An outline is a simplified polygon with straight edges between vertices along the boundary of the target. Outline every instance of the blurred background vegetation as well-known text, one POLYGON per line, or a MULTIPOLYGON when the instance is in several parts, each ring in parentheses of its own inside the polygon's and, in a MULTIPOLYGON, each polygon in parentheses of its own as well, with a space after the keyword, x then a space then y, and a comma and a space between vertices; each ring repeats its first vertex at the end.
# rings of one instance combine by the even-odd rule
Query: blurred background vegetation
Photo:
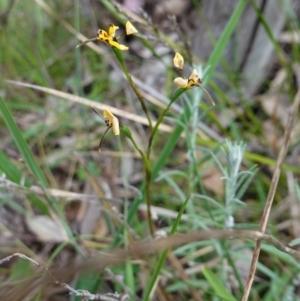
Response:
MULTIPOLYGON (((106 129, 104 121, 94 113, 91 106, 101 110, 112 107, 120 122, 129 127, 139 148, 146 151, 150 132, 148 123, 140 104, 127 81, 110 46, 98 41, 76 48, 79 43, 95 36, 99 28, 106 30, 111 22, 120 27, 116 34, 123 34, 125 21, 130 20, 139 31, 138 35, 122 37, 121 42, 130 48, 123 54, 126 65, 146 103, 152 119, 156 120, 168 103, 176 88, 172 80, 179 75, 173 66, 174 52, 180 52, 185 58, 184 74, 187 78, 195 67, 203 79, 203 84, 217 104, 213 107, 207 96, 198 87, 187 91, 172 105, 155 138, 151 159, 153 170, 151 197, 153 225, 158 236, 201 230, 232 228, 258 230, 282 140, 289 108, 292 104, 300 83, 299 54, 300 33, 299 29, 300 7, 298 1, 194 0, 135 1, 81 0, 44 1, 40 0, 1 0, 0 5, 0 226, 0 258, 18 252, 26 255, 54 271, 75 265, 78 260, 86 259, 118 247, 127 248, 132 242, 150 239, 144 196, 144 166, 139 154, 125 136, 116 137, 110 130, 103 141, 102 152, 98 152, 99 141, 106 129), (180 209, 184 211, 182 216, 177 216, 180 209)), ((125 293, 133 300, 147 300, 150 291, 152 300, 240 300, 248 274, 254 242, 242 238, 238 240, 215 240, 195 241, 169 252, 137 259, 132 258, 123 264, 109 266, 96 272, 71 274, 59 280, 74 288, 105 294, 117 292, 122 295, 110 300, 121 300, 125 293)), ((291 244, 297 251, 300 234, 299 141, 300 124, 298 118, 292 132, 291 143, 275 196, 267 231, 286 245, 291 244)), ((292 257, 267 244, 263 244, 257 272, 249 300, 300 300, 299 281, 300 264, 292 257)), ((34 277, 40 269, 21 258, 15 258, 0 265, 0 295, 6 300, 81 300, 81 297, 70 296, 68 288, 53 284, 44 288, 34 277)))

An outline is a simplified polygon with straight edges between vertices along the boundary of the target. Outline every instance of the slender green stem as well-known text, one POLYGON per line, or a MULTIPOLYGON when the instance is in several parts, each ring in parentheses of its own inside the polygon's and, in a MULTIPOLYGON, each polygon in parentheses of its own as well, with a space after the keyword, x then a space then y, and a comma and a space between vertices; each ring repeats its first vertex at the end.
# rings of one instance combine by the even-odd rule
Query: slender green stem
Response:
MULTIPOLYGON (((165 261, 169 251, 168 249, 164 251, 163 252, 158 261, 158 263, 153 273, 148 286, 147 286, 145 294, 143 298, 143 301, 148 301, 151 293, 159 275, 165 261)), ((182 216, 189 200, 191 196, 189 196, 182 205, 179 211, 171 230, 170 235, 174 235, 176 231, 182 216)))
POLYGON ((112 46, 113 51, 121 65, 121 66, 126 77, 133 90, 137 96, 141 104, 143 110, 148 120, 150 128, 151 134, 149 140, 148 147, 146 155, 140 150, 133 139, 131 135, 127 137, 132 141, 132 142, 137 151, 139 152, 144 162, 145 166, 145 191, 147 207, 147 215, 149 226, 150 231, 152 236, 154 235, 154 231, 152 222, 151 209, 151 194, 150 187, 152 180, 152 171, 150 163, 150 154, 154 136, 158 129, 158 128, 173 102, 186 90, 182 89, 178 89, 174 94, 167 108, 163 111, 155 125, 154 129, 152 123, 152 122, 147 108, 143 98, 139 90, 134 83, 127 69, 124 61, 123 56, 120 50, 112 46))
POLYGON ((147 152, 147 156, 148 160, 149 160, 154 137, 157 131, 159 126, 162 122, 166 114, 169 110, 171 106, 185 90, 186 89, 180 89, 176 90, 172 97, 170 102, 168 105, 160 115, 154 127, 151 132, 148 145, 147 152))
POLYGON ((164 117, 169 110, 173 102, 171 101, 159 117, 154 127, 151 132, 149 139, 149 141, 147 151, 147 158, 151 157, 150 156, 152 146, 153 142, 154 136, 156 133, 160 124, 162 123, 164 117))
MULTIPOLYGON (((129 137, 137 151, 139 152, 144 162, 145 166, 145 173, 146 191, 145 191, 147 207, 147 215, 150 232, 153 238, 154 234, 154 231, 152 223, 151 208, 150 188, 152 173, 148 155, 147 158, 144 153, 140 150, 133 139, 131 135, 127 137, 129 137)), ((148 120, 151 132, 152 134, 153 127, 151 119, 147 107, 143 98, 139 90, 133 81, 129 73, 125 64, 123 56, 120 50, 112 46, 112 49, 117 58, 130 85, 135 93, 141 104, 143 110, 148 120)))
MULTIPOLYGON (((150 187, 152 174, 151 170, 151 166, 149 160, 149 156, 146 157, 144 153, 140 150, 131 136, 129 137, 137 151, 139 152, 144 162, 145 166, 145 173, 146 191, 145 191, 147 207, 147 216, 149 227, 150 232, 153 238, 154 234, 154 231, 152 222, 151 209, 150 187)), ((139 90, 133 81, 128 71, 124 61, 123 56, 120 50, 112 46, 112 49, 117 58, 120 63, 124 73, 129 83, 136 95, 139 100, 143 110, 148 120, 151 132, 153 131, 153 127, 149 112, 146 105, 144 100, 139 90)))
POLYGON ((152 175, 150 162, 142 150, 140 149, 139 148, 132 137, 133 136, 127 136, 131 141, 135 148, 140 154, 143 160, 145 168, 145 172, 146 192, 146 196, 147 212, 147 216, 149 228, 152 238, 154 235, 154 231, 152 222, 151 205, 151 196, 150 198, 151 192, 150 194, 151 175, 152 175))
POLYGON ((174 94, 169 104, 168 105, 161 114, 158 119, 154 127, 152 128, 151 126, 151 132, 148 145, 146 157, 145 155, 137 146, 132 138, 131 139, 132 142, 141 155, 144 161, 145 165, 145 186, 146 194, 147 210, 147 214, 150 231, 152 236, 154 235, 154 231, 152 222, 151 209, 151 200, 150 196, 151 194, 150 187, 152 180, 152 171, 150 163, 150 158, 151 150, 153 142, 154 135, 155 135, 157 131, 159 126, 162 122, 165 116, 174 102, 185 90, 183 89, 178 89, 174 94))
POLYGON ((146 195, 147 211, 147 215, 150 232, 152 237, 154 237, 154 230, 152 221, 151 206, 151 199, 150 195, 151 195, 150 191, 151 179, 152 174, 151 169, 147 169, 146 167, 145 171, 146 179, 146 195))
POLYGON ((136 95, 139 100, 143 110, 149 123, 149 124, 151 131, 153 127, 149 112, 147 108, 146 104, 139 90, 135 84, 134 83, 129 73, 125 64, 123 56, 120 50, 115 47, 112 47, 112 49, 117 58, 120 63, 124 73, 129 83, 136 95))
POLYGON ((154 231, 152 222, 151 209, 151 196, 150 198, 151 193, 150 188, 152 180, 152 171, 150 163, 150 159, 151 149, 153 141, 154 136, 157 131, 159 126, 163 120, 164 117, 168 111, 172 104, 184 91, 183 89, 178 89, 174 94, 169 104, 168 105, 159 117, 153 129, 152 127, 148 145, 146 157, 143 152, 139 150, 132 139, 131 137, 131 139, 135 146, 142 156, 145 163, 145 188, 147 207, 147 214, 149 225, 150 231, 153 238, 154 235, 154 231))

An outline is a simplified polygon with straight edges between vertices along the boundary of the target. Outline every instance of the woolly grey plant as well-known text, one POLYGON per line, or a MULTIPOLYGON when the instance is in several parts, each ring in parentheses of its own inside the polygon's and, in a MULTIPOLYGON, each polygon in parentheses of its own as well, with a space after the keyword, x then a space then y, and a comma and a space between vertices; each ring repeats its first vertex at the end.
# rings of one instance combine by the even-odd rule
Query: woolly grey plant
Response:
POLYGON ((193 194, 193 196, 208 201, 215 207, 222 211, 216 220, 219 223, 223 223, 225 228, 234 228, 234 213, 238 207, 245 204, 241 199, 251 182, 257 170, 256 164, 247 170, 240 171, 246 147, 246 144, 242 142, 232 142, 228 140, 225 140, 225 145, 220 149, 223 151, 225 158, 225 162, 222 162, 214 152, 210 152, 214 162, 215 162, 221 171, 223 176, 220 178, 224 180, 225 190, 224 203, 223 205, 218 201, 208 195, 198 194, 193 194))
POLYGON ((232 228, 234 225, 234 219, 233 215, 239 204, 240 205, 245 205, 240 199, 249 185, 253 178, 255 174, 256 166, 251 167, 249 171, 240 171, 243 158, 246 147, 246 144, 243 142, 232 142, 226 139, 226 148, 222 147, 227 163, 226 168, 220 164, 218 164, 223 174, 222 178, 225 182, 225 208, 226 216, 224 222, 224 228, 232 228))

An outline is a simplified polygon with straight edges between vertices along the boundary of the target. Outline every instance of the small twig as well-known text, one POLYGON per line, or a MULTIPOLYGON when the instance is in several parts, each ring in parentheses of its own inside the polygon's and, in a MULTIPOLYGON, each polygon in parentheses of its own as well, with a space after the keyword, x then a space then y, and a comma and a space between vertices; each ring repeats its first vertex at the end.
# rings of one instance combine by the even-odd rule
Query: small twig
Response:
POLYGON ((37 262, 31 258, 23 254, 19 253, 15 253, 11 255, 4 258, 0 260, 0 264, 1 264, 7 261, 10 261, 12 258, 17 257, 27 260, 34 264, 36 266, 42 269, 43 270, 48 271, 48 269, 44 267, 43 267, 37 262))
POLYGON ((120 285, 124 291, 125 292, 130 295, 135 297, 137 300, 139 299, 137 295, 134 294, 136 293, 124 283, 124 277, 120 275, 116 275, 110 270, 112 269, 106 268, 104 271, 106 275, 105 279, 109 279, 111 281, 120 285))
MULTIPOLYGON (((268 220, 270 213, 273 201, 276 191, 278 182, 281 172, 281 168, 285 158, 290 142, 291 133, 293 128, 295 118, 299 108, 300 102, 300 88, 295 97, 293 106, 289 110, 289 115, 284 135, 284 140, 283 145, 278 156, 277 162, 271 183, 267 199, 261 221, 260 228, 260 232, 264 233, 266 229, 268 220)), ((257 240, 253 255, 249 273, 244 292, 243 296, 242 301, 247 301, 249 296, 252 285, 254 278, 257 264, 260 252, 261 244, 261 240, 257 240)))

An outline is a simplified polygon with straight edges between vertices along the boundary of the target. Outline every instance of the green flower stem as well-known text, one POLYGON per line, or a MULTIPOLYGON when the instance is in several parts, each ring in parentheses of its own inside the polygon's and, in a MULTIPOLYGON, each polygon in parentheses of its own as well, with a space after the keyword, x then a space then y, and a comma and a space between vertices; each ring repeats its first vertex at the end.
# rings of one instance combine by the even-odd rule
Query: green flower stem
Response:
POLYGON ((154 231, 152 222, 151 205, 150 191, 151 177, 152 172, 151 171, 151 165, 149 160, 144 153, 138 146, 134 140, 132 136, 131 132, 127 127, 123 126, 120 129, 127 137, 132 143, 135 148, 139 153, 144 163, 145 171, 146 192, 147 215, 148 223, 150 232, 152 237, 154 236, 154 231))
MULTIPOLYGON (((147 287, 146 292, 143 298, 143 301, 148 301, 151 293, 159 275, 165 261, 168 254, 169 250, 164 250, 158 261, 158 263, 152 276, 150 280, 150 284, 147 287)), ((189 196, 182 205, 176 218, 171 230, 170 235, 174 235, 176 231, 180 221, 185 209, 188 202, 191 196, 189 196)))
POLYGON ((157 131, 159 126, 162 122, 164 117, 169 110, 172 104, 186 89, 178 89, 173 95, 170 102, 160 116, 153 129, 152 122, 147 108, 143 98, 139 90, 134 83, 127 69, 124 61, 123 56, 121 51, 115 47, 111 47, 118 60, 128 81, 139 100, 141 104, 143 110, 148 120, 151 132, 150 136, 146 155, 139 148, 135 142, 133 138, 129 129, 123 126, 123 131, 126 136, 130 139, 133 144, 135 148, 140 154, 143 160, 145 167, 145 191, 147 207, 147 215, 149 226, 150 232, 153 238, 154 233, 153 224, 152 225, 151 206, 150 187, 152 179, 152 171, 150 161, 150 155, 154 137, 157 131))
MULTIPOLYGON (((168 105, 161 114, 158 119, 154 127, 151 132, 151 134, 149 140, 147 152, 147 157, 149 161, 152 145, 154 137, 157 131, 159 126, 162 122, 166 114, 169 110, 171 106, 174 102, 176 100, 185 92, 185 89, 179 88, 174 93, 169 104, 168 105)), ((150 179, 151 181, 151 178, 150 179)))
POLYGON ((136 149, 140 154, 144 162, 145 168, 146 191, 147 214, 148 223, 150 232, 152 237, 154 236, 154 231, 152 222, 151 205, 150 191, 151 179, 152 172, 151 171, 151 166, 149 161, 145 154, 144 154, 142 150, 139 149, 132 137, 130 139, 136 149))
POLYGON ((115 47, 112 47, 112 49, 118 60, 119 61, 123 71, 130 85, 135 93, 141 104, 143 110, 146 116, 149 123, 149 124, 151 131, 153 127, 149 112, 148 111, 147 107, 143 98, 139 90, 135 84, 134 83, 126 67, 123 56, 121 51, 115 47))

